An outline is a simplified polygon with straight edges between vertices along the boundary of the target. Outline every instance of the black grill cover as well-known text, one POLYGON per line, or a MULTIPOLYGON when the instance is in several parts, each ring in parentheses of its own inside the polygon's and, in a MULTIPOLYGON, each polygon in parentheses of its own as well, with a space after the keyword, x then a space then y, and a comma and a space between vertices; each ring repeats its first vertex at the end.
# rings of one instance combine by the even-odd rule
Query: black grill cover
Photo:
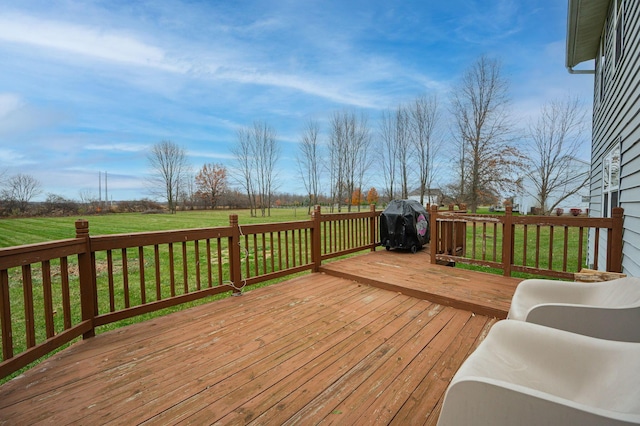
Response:
POLYGON ((409 249, 414 252, 425 244, 429 242, 430 235, 429 228, 429 215, 425 208, 417 201, 413 200, 393 200, 381 214, 380 221, 380 237, 381 245, 386 247, 387 251, 393 248, 405 249, 409 249))

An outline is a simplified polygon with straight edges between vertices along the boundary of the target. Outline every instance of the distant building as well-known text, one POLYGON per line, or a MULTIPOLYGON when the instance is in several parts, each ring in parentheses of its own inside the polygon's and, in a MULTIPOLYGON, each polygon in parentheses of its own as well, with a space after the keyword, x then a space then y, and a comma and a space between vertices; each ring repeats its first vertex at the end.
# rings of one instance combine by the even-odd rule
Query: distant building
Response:
MULTIPOLYGON (((423 205, 426 207, 427 204, 432 204, 441 205, 443 199, 443 195, 441 190, 437 188, 427 188, 425 192, 423 205)), ((420 187, 411 191, 408 196, 408 199, 413 200, 420 202, 420 187)))
MULTIPOLYGON (((554 206, 563 210, 565 214, 569 214, 572 209, 579 209, 584 213, 588 212, 589 204, 589 186, 581 187, 578 192, 567 197, 558 203, 558 200, 568 192, 572 191, 575 186, 564 188, 559 188, 550 194, 547 203, 547 208, 554 206)), ((521 183, 522 191, 513 196, 513 205, 519 207, 520 214, 541 214, 542 207, 538 201, 536 194, 536 187, 529 177, 524 177, 521 183)), ((573 159, 569 173, 574 176, 589 174, 590 164, 578 159, 573 159)))
MULTIPOLYGON (((594 73, 593 125, 592 134, 592 154, 590 170, 589 216, 609 217, 613 207, 620 206, 624 208, 624 223, 622 247, 623 258, 622 263, 624 273, 634 276, 640 276, 640 2, 636 0, 568 0, 568 24, 566 54, 566 66, 571 73, 594 73), (577 65, 595 59, 595 68, 584 71, 573 71, 577 65)), ((604 255, 597 263, 605 266, 604 255)))

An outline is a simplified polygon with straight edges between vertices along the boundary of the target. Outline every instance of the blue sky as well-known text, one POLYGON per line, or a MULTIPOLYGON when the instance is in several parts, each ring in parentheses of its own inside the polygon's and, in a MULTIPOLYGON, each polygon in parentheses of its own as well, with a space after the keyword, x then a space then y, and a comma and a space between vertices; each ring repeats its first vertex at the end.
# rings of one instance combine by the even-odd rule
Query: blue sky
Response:
POLYGON ((0 171, 31 174, 42 182, 44 192, 77 199, 81 190, 98 194, 98 171, 109 172, 109 196, 115 200, 150 197, 145 181, 148 171, 147 154, 151 145, 166 139, 184 146, 195 169, 210 162, 233 166, 230 148, 235 142, 235 130, 261 119, 276 129, 281 145, 280 190, 303 193, 293 160, 302 127, 309 118, 325 124, 332 112, 351 108, 365 112, 374 131, 381 111, 428 92, 439 95, 445 121, 448 91, 481 53, 499 59, 511 84, 512 110, 520 126, 536 114, 542 103, 569 93, 581 96, 588 106, 592 96, 592 75, 570 75, 564 67, 567 2, 559 0, 339 1, 269 0, 262 1, 130 0, 79 0, 2 2, 0 18, 0 171))

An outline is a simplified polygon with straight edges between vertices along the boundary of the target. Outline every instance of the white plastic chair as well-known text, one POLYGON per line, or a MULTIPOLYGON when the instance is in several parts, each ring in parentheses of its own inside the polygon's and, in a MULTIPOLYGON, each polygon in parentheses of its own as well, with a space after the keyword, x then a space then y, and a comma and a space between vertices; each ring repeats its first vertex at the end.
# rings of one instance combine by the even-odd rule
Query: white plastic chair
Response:
POLYGON ((485 339, 463 364, 453 378, 447 390, 438 426, 483 425, 623 425, 640 424, 640 344, 599 339, 525 322, 504 320, 495 324, 485 339))
POLYGON ((536 279, 523 280, 516 289, 507 318, 535 323, 590 336, 612 340, 640 342, 640 278, 627 277, 603 282, 585 283, 536 279))

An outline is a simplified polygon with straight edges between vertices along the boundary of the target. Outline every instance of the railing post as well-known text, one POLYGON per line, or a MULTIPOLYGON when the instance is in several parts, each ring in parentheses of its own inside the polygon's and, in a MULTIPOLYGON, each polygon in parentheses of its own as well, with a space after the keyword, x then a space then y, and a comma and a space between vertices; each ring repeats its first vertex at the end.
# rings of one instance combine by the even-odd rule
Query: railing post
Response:
POLYGON ((319 272, 321 264, 321 205, 315 205, 313 210, 312 217, 313 226, 311 231, 312 239, 312 258, 314 266, 313 267, 313 272, 319 272))
POLYGON ((89 224, 87 220, 79 219, 75 222, 76 234, 76 238, 85 240, 85 252, 78 254, 79 279, 80 287, 80 296, 82 321, 89 321, 91 325, 91 329, 83 334, 84 339, 90 338, 95 336, 94 318, 98 315, 96 302, 97 294, 95 286, 96 282, 92 258, 91 242, 89 232, 89 224))
POLYGON ((461 248, 462 252, 460 253, 465 253, 466 239, 466 222, 454 222, 454 240, 453 255, 458 255, 457 248, 461 248))
POLYGON ((430 206, 430 213, 429 217, 430 225, 430 258, 431 264, 436 264, 436 258, 438 243, 438 228, 437 223, 438 205, 434 204, 430 206))
POLYGON ((372 244, 371 251, 375 251, 377 246, 377 234, 376 229, 377 221, 376 208, 375 204, 371 204, 370 207, 371 216, 370 217, 370 244, 372 244))
POLYGON ((622 269, 623 222, 624 208, 616 207, 612 209, 612 228, 608 236, 607 265, 607 271, 621 273, 622 269))
MULTIPOLYGON (((13 339, 12 322, 10 298, 10 291, 9 286, 8 271, 5 269, 0 272, 0 325, 2 349, 2 358, 0 358, 0 362, 7 360, 13 357, 13 339)), ((4 377, 4 373, 0 372, 0 378, 4 377)))
POLYGON ((513 243, 512 214, 512 206, 506 206, 504 218, 503 228, 502 249, 502 263, 504 276, 511 276, 511 270, 513 247, 512 248, 513 243))
POLYGON ((232 230, 232 234, 228 241, 228 246, 230 262, 230 279, 234 288, 233 289, 233 294, 237 296, 241 294, 242 279, 241 268, 240 231, 238 221, 238 215, 232 213, 229 217, 229 224, 232 230))
MULTIPOLYGON (((449 222, 443 222, 441 231, 442 233, 441 238, 444 243, 443 252, 449 255, 455 255, 455 247, 454 232, 455 224, 454 220, 449 222)), ((449 204, 448 209, 450 213, 454 213, 455 205, 453 204, 449 204)))

